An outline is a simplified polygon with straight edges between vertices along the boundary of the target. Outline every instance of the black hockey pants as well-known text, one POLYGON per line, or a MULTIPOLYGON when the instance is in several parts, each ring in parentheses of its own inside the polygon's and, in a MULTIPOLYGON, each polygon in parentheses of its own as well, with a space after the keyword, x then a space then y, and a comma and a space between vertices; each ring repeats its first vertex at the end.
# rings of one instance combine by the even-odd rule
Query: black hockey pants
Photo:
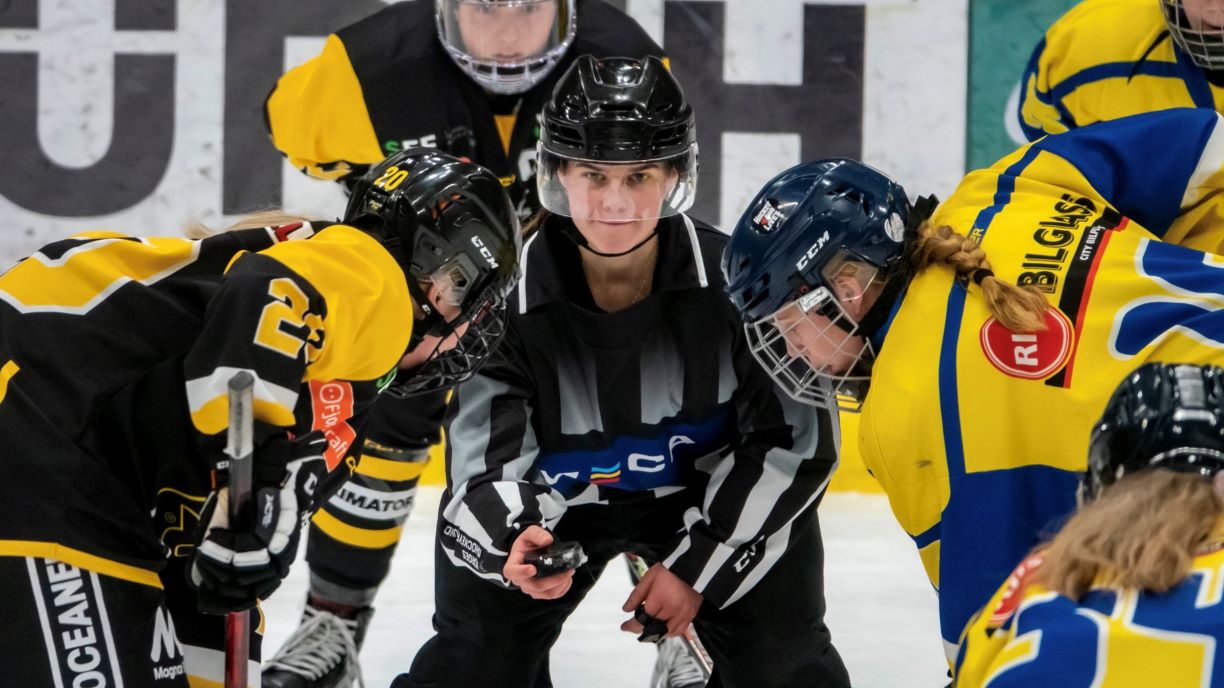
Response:
MULTIPOLYGON (((439 546, 435 546, 435 636, 418 651, 409 673, 398 676, 392 688, 547 688, 553 685, 548 673, 548 654, 565 620, 583 599, 610 560, 626 549, 638 549, 626 542, 590 536, 590 524, 577 517, 578 508, 569 511, 555 530, 559 540, 580 540, 591 561, 576 571, 573 586, 563 598, 550 601, 534 600, 518 590, 507 590, 451 563, 439 546)), ((823 549, 814 507, 794 523, 802 531, 787 552, 753 589, 723 610, 705 603, 696 617, 696 630, 713 658, 715 669, 709 688, 841 688, 849 686, 848 674, 824 624, 823 549)), ((634 637, 609 626, 607 646, 634 642, 634 637)), ((609 575, 625 575, 619 569, 609 575)))

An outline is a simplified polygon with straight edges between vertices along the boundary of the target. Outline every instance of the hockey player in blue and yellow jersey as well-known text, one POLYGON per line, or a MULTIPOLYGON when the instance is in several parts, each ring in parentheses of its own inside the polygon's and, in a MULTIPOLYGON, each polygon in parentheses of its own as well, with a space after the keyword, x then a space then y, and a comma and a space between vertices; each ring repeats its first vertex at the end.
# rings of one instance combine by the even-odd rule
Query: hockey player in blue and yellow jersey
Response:
POLYGON ((913 208, 900 187, 873 169, 846 159, 804 163, 770 182, 742 216, 723 259, 731 296, 743 313, 757 358, 794 397, 820 403, 838 391, 847 406, 861 407, 859 447, 864 461, 887 493, 897 519, 916 544, 931 582, 939 590, 942 631, 950 656, 964 625, 1051 524, 1072 510, 1078 475, 1084 468, 1088 432, 1108 394, 1129 371, 1142 361, 1224 362, 1224 320, 1220 319, 1224 265, 1216 256, 1176 245, 1219 246, 1224 125, 1214 111, 1183 109, 1134 116, 1045 138, 966 178, 925 222, 926 208, 913 208))
MULTIPOLYGON (((277 587, 293 560, 302 518, 352 473, 351 449, 360 444, 360 419, 382 389, 422 390, 450 385, 474 372, 503 330, 504 298, 516 279, 520 244, 517 219, 504 188, 488 170, 434 152, 416 150, 391 157, 359 183, 342 224, 306 223, 228 232, 201 240, 92 233, 52 243, 0 275, 0 528, 0 611, 9 630, 0 646, 5 685, 40 688, 64 685, 155 686, 221 685, 223 617, 199 614, 249 608, 277 587), (250 530, 226 527, 224 472, 217 469, 226 428, 226 382, 240 370, 254 376, 255 491, 265 516, 250 530), (395 383, 396 370, 407 363, 416 366, 395 383)), ((256 630, 250 656, 259 658, 256 630)))
POLYGON ((1188 107, 1224 110, 1224 3, 1219 0, 1086 0, 1069 11, 1048 30, 1036 47, 1021 79, 1018 118, 1022 130, 1028 140, 1098 122, 1151 111, 1188 107))
POLYGON ((962 642, 954 684, 960 688, 1048 686, 1118 688, 1195 688, 1224 686, 1224 669, 1218 669, 1224 645, 1221 582, 1224 578, 1224 388, 1224 368, 1148 363, 1129 377, 1114 394, 1092 435, 1083 493, 1088 500, 1052 541, 1030 554, 972 622, 962 642))

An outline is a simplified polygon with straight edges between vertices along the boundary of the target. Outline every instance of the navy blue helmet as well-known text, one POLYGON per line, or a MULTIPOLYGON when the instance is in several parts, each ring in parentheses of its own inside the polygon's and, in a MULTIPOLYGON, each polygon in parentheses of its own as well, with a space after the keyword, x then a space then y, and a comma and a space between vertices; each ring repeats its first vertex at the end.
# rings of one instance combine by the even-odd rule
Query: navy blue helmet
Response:
POLYGON ((911 209, 904 189, 886 176, 861 162, 842 157, 798 164, 775 177, 756 195, 735 227, 721 262, 729 295, 747 322, 760 320, 806 292, 823 285, 820 273, 829 260, 843 250, 870 264, 885 269, 898 261, 902 252, 902 235, 911 209))
POLYGON ((857 332, 859 321, 846 312, 835 295, 834 280, 853 276, 863 288, 901 260, 912 208, 903 188, 883 174, 856 160, 836 158, 799 164, 774 178, 758 193, 740 219, 725 250, 722 265, 730 298, 743 316, 753 354, 789 396, 806 403, 825 404, 835 396, 845 410, 858 410, 868 378, 859 363, 871 348, 857 332), (839 368, 810 360, 817 357, 851 362, 839 368), (806 333, 811 347, 807 358, 798 337, 806 333), (812 323, 800 329, 796 323, 811 316, 812 323))
POLYGON ((1091 499, 1125 475, 1148 468, 1165 468, 1209 477, 1224 468, 1224 369, 1208 366, 1149 363, 1137 369, 1124 380, 1113 394, 1091 435, 1088 467, 1082 483, 1082 498, 1091 499))

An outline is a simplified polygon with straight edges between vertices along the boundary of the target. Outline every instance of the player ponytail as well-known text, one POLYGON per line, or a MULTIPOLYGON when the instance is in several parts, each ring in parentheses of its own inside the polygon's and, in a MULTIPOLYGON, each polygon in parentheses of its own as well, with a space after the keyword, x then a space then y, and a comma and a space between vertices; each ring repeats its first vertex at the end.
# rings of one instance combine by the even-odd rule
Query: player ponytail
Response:
POLYGON ((1116 484, 1105 489, 1101 496, 1081 507, 1044 550, 1043 561, 1033 581, 1077 601, 1094 584, 1160 592, 1169 590, 1189 574, 1195 555, 1209 540, 1224 514, 1224 499, 1209 480, 1200 476, 1165 470, 1149 470, 1122 477, 1116 484))
POLYGON ((254 212, 239 219, 232 224, 222 229, 214 229, 198 221, 191 222, 183 229, 185 236, 192 239, 201 239, 231 231, 263 227, 276 226, 298 222, 307 222, 316 221, 309 218, 288 213, 278 209, 267 209, 254 212))
POLYGON ((1019 287, 994 276, 990 263, 977 241, 961 234, 946 225, 935 227, 925 221, 918 229, 918 235, 911 250, 909 268, 915 273, 935 264, 947 264, 954 268, 958 276, 965 276, 981 286, 988 310, 1003 326, 1014 332, 1031 332, 1045 330, 1044 314, 1049 306, 1044 296, 1033 287, 1019 287))

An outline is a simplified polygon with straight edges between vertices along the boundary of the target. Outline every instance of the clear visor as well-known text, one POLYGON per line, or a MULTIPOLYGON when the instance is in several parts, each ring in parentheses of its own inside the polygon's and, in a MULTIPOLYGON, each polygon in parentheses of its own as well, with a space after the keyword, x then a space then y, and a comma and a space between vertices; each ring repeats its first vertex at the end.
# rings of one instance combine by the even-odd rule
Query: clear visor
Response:
POLYGON ((551 212, 573 218, 606 222, 623 222, 658 219, 678 214, 690 208, 695 198, 697 174, 697 151, 694 143, 688 151, 677 155, 651 160, 622 163, 599 162, 565 157, 546 150, 542 145, 538 147, 537 189, 541 205, 551 212))
POLYGON ((1201 68, 1215 71, 1224 69, 1224 0, 1160 0, 1167 24, 1174 39, 1182 50, 1201 68))
MULTIPOLYGON (((784 305, 771 315, 745 325, 750 350, 778 385, 791 397, 800 402, 821 406, 835 403, 840 409, 852 412, 860 411, 870 377, 866 362, 875 357, 869 339, 858 335, 859 324, 828 288, 820 287, 784 305)), ((821 272, 826 284, 837 284, 828 275, 859 281, 858 299, 874 281, 878 272, 876 268, 857 261, 835 259, 821 272)))
POLYGON ((521 80, 533 83, 553 66, 553 59, 562 54, 572 38, 571 4, 563 0, 438 0, 438 28, 441 40, 450 53, 460 61, 463 67, 484 83, 484 78, 509 85, 521 80))

